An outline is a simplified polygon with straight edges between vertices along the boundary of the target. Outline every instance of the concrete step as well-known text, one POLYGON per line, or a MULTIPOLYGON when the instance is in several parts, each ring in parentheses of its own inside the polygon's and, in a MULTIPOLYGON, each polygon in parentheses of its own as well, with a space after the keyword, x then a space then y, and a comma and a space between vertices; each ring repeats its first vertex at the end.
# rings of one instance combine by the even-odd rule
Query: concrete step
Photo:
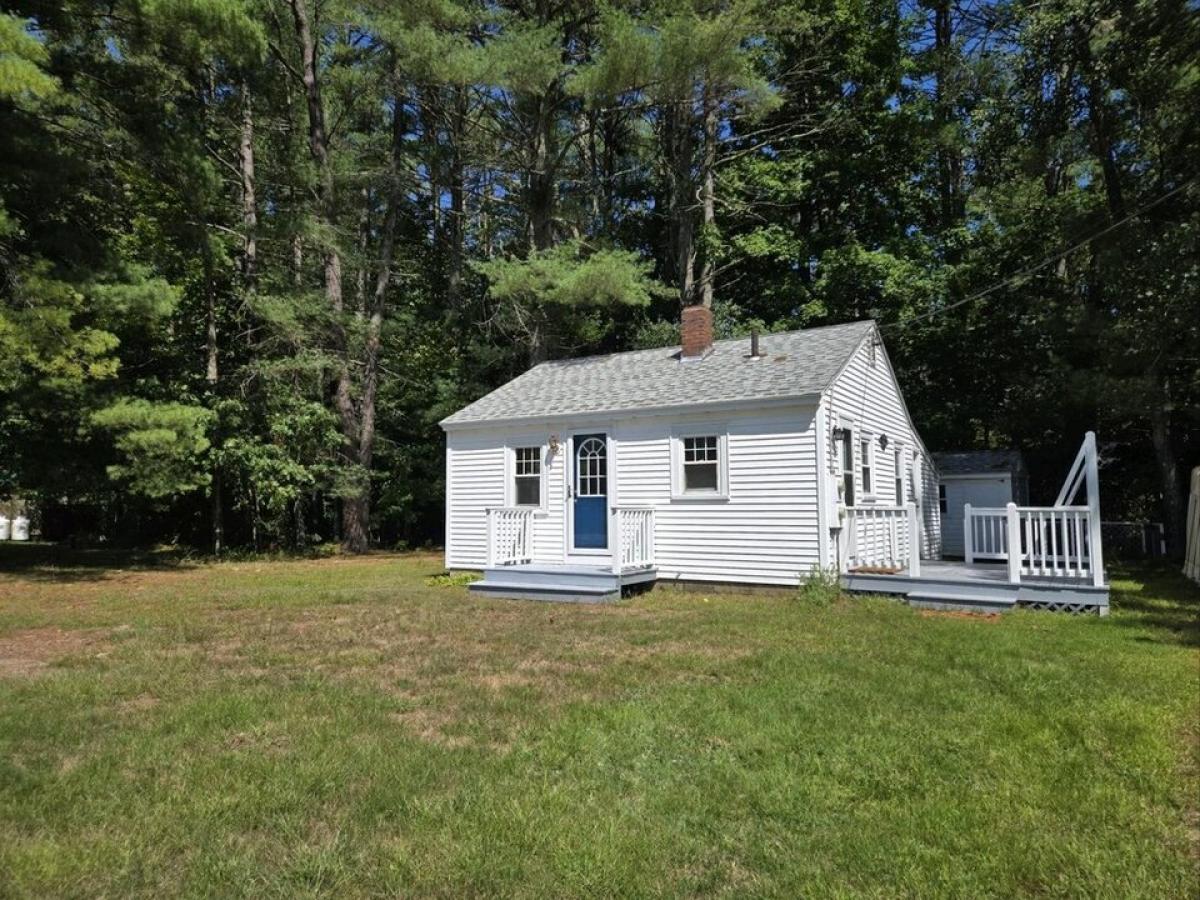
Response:
POLYGON ((551 588, 567 587, 619 589, 621 582, 620 577, 608 569, 597 567, 573 566, 501 566, 484 569, 484 582, 518 584, 551 588))
POLYGON ((469 591, 489 596, 510 599, 523 599, 562 602, 591 603, 613 602, 620 599, 621 589, 617 583, 610 586, 566 585, 549 586, 542 584, 512 579, 504 581, 486 579, 468 585, 469 591))
POLYGON ((1017 605, 1015 597, 970 596, 959 593, 952 593, 921 590, 911 592, 906 595, 906 601, 915 608, 942 611, 959 611, 981 613, 997 613, 1009 611, 1017 605))

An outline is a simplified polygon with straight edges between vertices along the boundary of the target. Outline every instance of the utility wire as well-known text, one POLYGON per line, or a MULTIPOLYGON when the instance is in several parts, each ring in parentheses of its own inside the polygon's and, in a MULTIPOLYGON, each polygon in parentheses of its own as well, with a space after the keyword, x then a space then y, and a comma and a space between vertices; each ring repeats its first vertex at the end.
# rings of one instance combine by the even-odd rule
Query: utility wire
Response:
POLYGON ((1109 233, 1164 202, 1171 197, 1187 188, 1195 180, 1194 176, 1171 190, 1119 220, 1092 234, 1069 247, 1050 256, 984 289, 938 309, 932 310, 902 321, 881 325, 881 329, 902 328, 942 314, 996 292, 1070 254, 1099 238, 1109 233))

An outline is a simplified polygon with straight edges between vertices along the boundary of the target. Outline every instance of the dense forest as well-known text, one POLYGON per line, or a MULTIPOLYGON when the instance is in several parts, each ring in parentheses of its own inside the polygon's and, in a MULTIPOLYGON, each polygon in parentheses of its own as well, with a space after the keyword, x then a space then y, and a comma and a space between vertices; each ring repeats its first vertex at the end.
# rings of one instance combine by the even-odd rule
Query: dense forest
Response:
POLYGON ((929 448, 1020 447, 1032 464, 1034 501, 1050 501, 1087 428, 1101 439, 1104 517, 1163 521, 1178 548, 1186 466, 1200 462, 1200 29, 1192 0, 232 0, 0 1, 0 495, 25 498, 47 538, 182 542, 202 549, 297 548, 338 540, 350 551, 440 540, 444 444, 437 420, 541 359, 674 343, 681 304, 711 305, 722 336, 876 318, 929 448))

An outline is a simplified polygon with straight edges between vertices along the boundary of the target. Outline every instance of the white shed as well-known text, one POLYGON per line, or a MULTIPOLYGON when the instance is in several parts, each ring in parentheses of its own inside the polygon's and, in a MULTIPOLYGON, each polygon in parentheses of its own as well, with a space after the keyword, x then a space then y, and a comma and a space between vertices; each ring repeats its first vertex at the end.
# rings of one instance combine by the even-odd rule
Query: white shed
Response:
POLYGON ((938 490, 943 532, 942 545, 943 553, 949 557, 962 557, 964 553, 964 509, 967 504, 974 508, 1004 508, 1010 501, 1022 505, 1028 504, 1028 475, 1021 452, 1013 450, 935 452, 933 456, 939 471, 938 490))

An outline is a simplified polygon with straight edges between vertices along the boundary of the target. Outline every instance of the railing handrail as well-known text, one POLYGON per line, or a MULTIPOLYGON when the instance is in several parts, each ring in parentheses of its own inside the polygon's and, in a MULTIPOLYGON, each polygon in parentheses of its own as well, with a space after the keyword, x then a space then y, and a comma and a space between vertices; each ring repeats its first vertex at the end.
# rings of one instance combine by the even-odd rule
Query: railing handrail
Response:
POLYGON ((522 506, 500 506, 496 507, 485 507, 487 546, 487 563, 489 567, 532 562, 532 524, 536 507, 522 506), (502 529, 506 522, 510 524, 510 528, 502 534, 502 529))
MULTIPOLYGON (((1087 506, 1016 506, 1016 511, 1020 513, 1025 512, 1052 512, 1056 514, 1063 513, 1088 513, 1091 509, 1087 506)), ((978 507, 968 504, 964 506, 964 511, 969 510, 970 515, 1006 515, 1008 507, 978 507)))
POLYGON ((920 577, 920 525, 915 503, 905 505, 867 504, 846 507, 848 526, 845 531, 845 567, 860 566, 904 568, 910 577, 920 577))
POLYGON ((618 574, 627 569, 643 569, 653 567, 655 560, 655 506, 629 506, 615 505, 610 508, 614 519, 614 530, 616 537, 616 545, 613 552, 612 565, 614 573, 618 574))

